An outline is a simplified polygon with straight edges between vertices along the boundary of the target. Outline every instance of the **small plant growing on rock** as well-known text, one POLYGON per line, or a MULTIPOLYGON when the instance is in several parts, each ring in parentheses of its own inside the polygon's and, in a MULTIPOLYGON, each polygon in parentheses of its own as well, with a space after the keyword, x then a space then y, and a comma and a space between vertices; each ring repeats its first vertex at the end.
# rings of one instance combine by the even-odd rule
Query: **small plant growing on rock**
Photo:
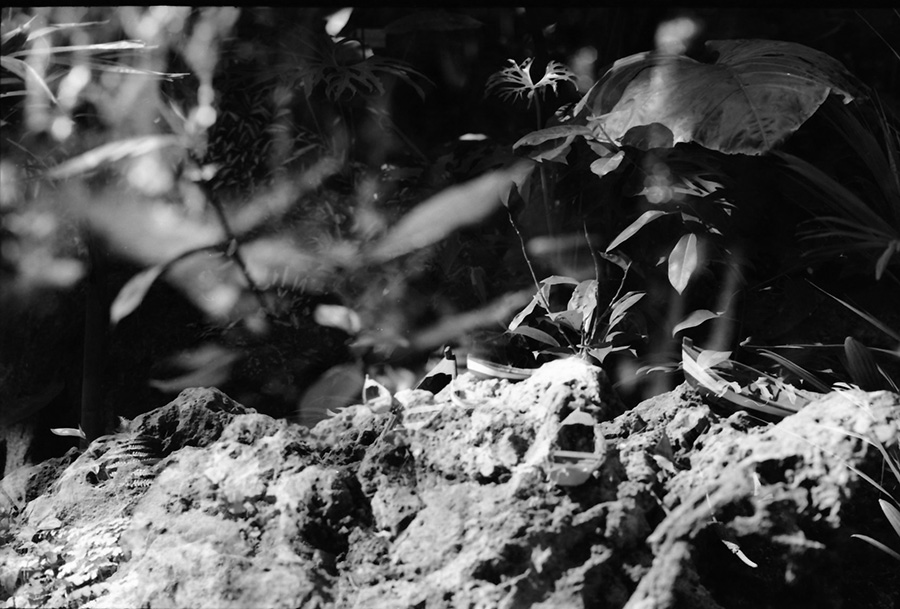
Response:
POLYGON ((628 350, 634 353, 633 344, 645 337, 630 309, 643 298, 645 292, 633 291, 622 293, 629 264, 624 262, 624 275, 616 293, 605 306, 601 306, 600 286, 598 278, 580 281, 570 277, 552 276, 541 281, 531 302, 514 317, 508 328, 511 333, 525 336, 546 345, 544 352, 552 354, 573 353, 585 359, 592 358, 602 364, 611 353, 628 350), (574 286, 567 304, 561 308, 552 306, 553 286, 574 286), (535 310, 544 311, 535 315, 535 310))

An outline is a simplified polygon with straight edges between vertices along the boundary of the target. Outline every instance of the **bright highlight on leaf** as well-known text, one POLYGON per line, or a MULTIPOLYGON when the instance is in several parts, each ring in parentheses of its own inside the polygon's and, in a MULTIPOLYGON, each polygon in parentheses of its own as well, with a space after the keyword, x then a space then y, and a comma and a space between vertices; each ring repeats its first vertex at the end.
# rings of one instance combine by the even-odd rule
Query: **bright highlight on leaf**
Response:
POLYGON ((668 271, 668 277, 671 284, 676 291, 681 294, 687 286, 693 273, 697 267, 698 263, 697 236, 692 232, 681 237, 669 256, 668 271))
POLYGON ((721 316, 724 312, 718 312, 718 313, 704 309, 700 309, 693 312, 686 318, 675 326, 672 331, 672 335, 673 337, 679 332, 699 325, 711 319, 715 319, 721 316))
POLYGON ((620 233, 609 245, 606 249, 607 253, 614 249, 633 236, 643 227, 654 220, 664 215, 668 215, 673 212, 658 210, 650 210, 645 212, 637 219, 620 233))

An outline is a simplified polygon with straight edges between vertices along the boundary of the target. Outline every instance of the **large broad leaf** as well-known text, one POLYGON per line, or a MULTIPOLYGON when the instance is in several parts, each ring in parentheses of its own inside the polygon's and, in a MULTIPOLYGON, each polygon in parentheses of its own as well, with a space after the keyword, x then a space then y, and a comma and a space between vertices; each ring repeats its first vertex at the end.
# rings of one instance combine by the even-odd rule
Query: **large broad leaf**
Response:
POLYGON ((859 95, 852 77, 838 61, 823 53, 795 43, 760 40, 707 41, 707 49, 715 58, 712 63, 703 63, 685 56, 644 52, 621 60, 607 72, 590 105, 594 115, 588 122, 597 136, 621 143, 630 129, 657 123, 669 129, 673 135, 673 143, 696 142, 708 148, 726 153, 763 154, 800 127, 819 107, 832 91, 841 94, 846 104, 859 95))
POLYGON ((668 260, 668 277, 671 284, 680 295, 683 292, 698 264, 697 236, 693 232, 682 236, 670 254, 668 260))

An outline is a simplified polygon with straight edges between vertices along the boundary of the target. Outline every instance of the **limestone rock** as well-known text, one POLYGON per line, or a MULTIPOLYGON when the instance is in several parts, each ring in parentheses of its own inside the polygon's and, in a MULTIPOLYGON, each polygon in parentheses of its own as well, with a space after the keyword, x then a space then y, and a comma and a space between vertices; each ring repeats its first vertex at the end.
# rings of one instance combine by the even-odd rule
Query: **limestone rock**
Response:
POLYGON ((878 507, 879 493, 855 472, 867 473, 898 498, 900 483, 883 474, 882 456, 872 446, 834 429, 845 429, 896 447, 900 420, 898 395, 849 391, 829 394, 775 425, 759 424, 746 414, 716 413, 685 385, 625 412, 602 371, 576 359, 549 363, 520 384, 463 376, 436 396, 422 391, 398 394, 390 408, 356 405, 310 430, 245 409, 214 389, 188 389, 169 405, 131 421, 121 433, 99 439, 76 459, 59 465, 56 481, 38 486, 18 479, 16 488, 32 488, 25 510, 0 521, 0 602, 5 606, 146 607, 457 607, 626 608, 630 609, 842 607, 893 608, 900 602, 900 571, 889 557, 849 535, 862 532, 896 547, 900 544, 878 507), (580 484, 565 486, 560 456, 591 461, 580 484))

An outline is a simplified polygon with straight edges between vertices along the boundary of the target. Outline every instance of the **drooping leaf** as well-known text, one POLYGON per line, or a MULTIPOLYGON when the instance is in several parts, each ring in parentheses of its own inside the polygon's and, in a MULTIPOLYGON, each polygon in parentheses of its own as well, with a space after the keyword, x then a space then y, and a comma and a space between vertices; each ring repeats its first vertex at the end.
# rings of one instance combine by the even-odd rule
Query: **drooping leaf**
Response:
POLYGON ((620 245, 639 231, 644 226, 661 216, 668 215, 675 212, 659 210, 650 210, 645 212, 619 234, 609 245, 606 249, 606 252, 609 252, 620 245))
POLYGON ((686 287, 698 263, 697 236, 692 232, 681 237, 669 256, 668 261, 668 277, 671 284, 680 295, 686 287))
POLYGON ((700 309, 692 312, 689 316, 675 326, 672 331, 672 335, 673 337, 679 332, 699 325, 711 319, 715 319, 721 316, 724 312, 715 312, 704 309, 700 309))
POLYGON ((739 153, 757 155, 765 153, 800 127, 819 107, 831 92, 841 94, 847 103, 859 95, 853 78, 840 63, 826 54, 795 43, 764 40, 725 40, 705 43, 713 62, 703 63, 682 55, 642 53, 618 61, 602 79, 603 84, 594 93, 592 108, 596 117, 588 124, 620 143, 630 128, 658 123, 668 128, 673 134, 673 143, 696 142, 710 149, 730 154, 739 153))

